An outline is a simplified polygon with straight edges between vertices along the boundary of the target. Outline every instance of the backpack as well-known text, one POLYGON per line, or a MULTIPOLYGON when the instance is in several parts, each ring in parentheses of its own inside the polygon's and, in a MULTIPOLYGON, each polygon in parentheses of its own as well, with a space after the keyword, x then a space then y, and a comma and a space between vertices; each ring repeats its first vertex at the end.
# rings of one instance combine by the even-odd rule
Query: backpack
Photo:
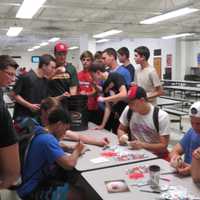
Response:
MULTIPOLYGON (((155 106, 153 112, 153 119, 154 125, 156 129, 157 132, 159 132, 159 123, 158 118, 159 112, 159 108, 155 106)), ((126 115, 128 122, 128 128, 129 126, 132 115, 134 111, 129 108, 127 113, 127 117, 126 115)), ((128 131, 128 137, 130 141, 131 139, 131 133, 129 129, 128 131)))

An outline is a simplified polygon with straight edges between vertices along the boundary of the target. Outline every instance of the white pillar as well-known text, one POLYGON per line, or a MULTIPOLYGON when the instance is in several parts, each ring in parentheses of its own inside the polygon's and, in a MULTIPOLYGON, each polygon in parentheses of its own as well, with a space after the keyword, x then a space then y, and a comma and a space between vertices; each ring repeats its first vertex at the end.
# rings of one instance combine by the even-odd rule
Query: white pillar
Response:
POLYGON ((95 39, 88 36, 88 34, 82 34, 80 37, 80 54, 84 51, 88 50, 92 52, 94 54, 96 51, 96 43, 95 39))
POLYGON ((191 61, 191 44, 190 42, 177 40, 176 43, 176 68, 175 72, 176 76, 173 78, 180 80, 184 80, 184 75, 190 73, 191 61))

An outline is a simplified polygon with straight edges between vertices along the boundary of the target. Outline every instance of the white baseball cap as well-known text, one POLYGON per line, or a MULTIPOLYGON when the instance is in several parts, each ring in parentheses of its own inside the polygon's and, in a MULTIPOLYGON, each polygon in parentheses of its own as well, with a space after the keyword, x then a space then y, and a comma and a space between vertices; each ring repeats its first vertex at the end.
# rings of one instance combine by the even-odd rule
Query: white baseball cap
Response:
POLYGON ((200 119, 200 101, 197 102, 194 103, 194 105, 193 103, 189 110, 189 114, 190 116, 199 117, 200 119))

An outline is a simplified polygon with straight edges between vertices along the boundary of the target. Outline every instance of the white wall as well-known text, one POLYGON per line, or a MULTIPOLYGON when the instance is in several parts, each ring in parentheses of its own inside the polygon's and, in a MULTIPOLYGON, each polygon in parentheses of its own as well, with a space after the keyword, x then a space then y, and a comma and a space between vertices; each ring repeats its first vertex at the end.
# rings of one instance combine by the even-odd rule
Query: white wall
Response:
MULTIPOLYGON (((187 42, 173 39, 173 40, 152 39, 150 38, 145 39, 141 38, 137 39, 132 39, 114 40, 110 42, 99 44, 96 45, 96 50, 104 50, 105 48, 112 47, 116 49, 116 50, 123 46, 129 48, 131 56, 130 58, 132 63, 137 67, 134 61, 134 49, 139 46, 143 45, 149 47, 151 55, 149 60, 150 64, 153 64, 153 49, 162 49, 162 74, 166 73, 164 70, 166 66, 166 54, 172 54, 172 78, 175 79, 180 79, 180 80, 184 79, 184 75, 189 71, 187 67, 193 67, 197 66, 197 54, 200 53, 200 42, 187 42)), ((8 54, 14 56, 21 56, 21 59, 16 59, 20 66, 25 67, 29 69, 38 65, 31 63, 31 55, 41 55, 47 53, 53 54, 52 49, 48 50, 39 49, 33 52, 11 52, 13 51, 0 52, 3 54, 8 54)), ((77 50, 69 51, 67 58, 68 62, 72 62, 76 67, 79 72, 82 68, 79 61, 80 54, 79 49, 77 50)))
POLYGON ((124 46, 128 48, 130 52, 130 58, 133 65, 137 67, 137 66, 134 61, 134 49, 138 47, 139 46, 146 46, 149 48, 151 56, 150 57, 149 61, 152 66, 153 64, 153 50, 156 49, 162 49, 162 56, 161 54, 162 60, 162 74, 166 73, 165 72, 164 69, 166 66, 166 55, 168 54, 172 54, 172 65, 173 69, 172 74, 173 78, 175 75, 176 61, 176 42, 175 40, 171 40, 153 39, 149 38, 145 39, 141 39, 137 38, 139 39, 126 39, 118 41, 115 41, 104 43, 97 45, 97 50, 104 50, 105 48, 112 47, 118 50, 119 48, 124 46))
MULTIPOLYGON (((13 52, 11 51, 1 52, 1 54, 7 54, 13 56, 21 56, 21 59, 15 59, 21 68, 22 67, 26 67, 28 71, 30 68, 34 68, 38 66, 39 65, 31 62, 31 57, 34 56, 41 56, 43 54, 49 54, 53 55, 53 50, 46 50, 38 49, 38 50, 31 52, 24 51, 20 52, 13 52)), ((67 61, 73 63, 75 67, 76 65, 77 70, 81 70, 79 68, 79 60, 77 60, 77 58, 79 59, 79 51, 77 50, 73 50, 75 51, 70 51, 68 52, 67 61)))

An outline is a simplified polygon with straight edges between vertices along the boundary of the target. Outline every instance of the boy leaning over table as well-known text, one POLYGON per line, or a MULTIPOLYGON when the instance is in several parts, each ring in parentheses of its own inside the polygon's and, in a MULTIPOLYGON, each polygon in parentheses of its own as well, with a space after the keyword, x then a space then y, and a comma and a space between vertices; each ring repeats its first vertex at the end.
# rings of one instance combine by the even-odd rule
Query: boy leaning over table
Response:
POLYGON ((191 169, 192 157, 199 159, 200 159, 199 153, 200 143, 200 101, 196 102, 190 107, 189 112, 190 119, 191 125, 192 126, 178 143, 175 145, 170 154, 171 161, 171 165, 176 168, 178 173, 182 175, 188 175, 191 173, 191 169), (184 160, 182 160, 182 155, 184 155, 184 160))

